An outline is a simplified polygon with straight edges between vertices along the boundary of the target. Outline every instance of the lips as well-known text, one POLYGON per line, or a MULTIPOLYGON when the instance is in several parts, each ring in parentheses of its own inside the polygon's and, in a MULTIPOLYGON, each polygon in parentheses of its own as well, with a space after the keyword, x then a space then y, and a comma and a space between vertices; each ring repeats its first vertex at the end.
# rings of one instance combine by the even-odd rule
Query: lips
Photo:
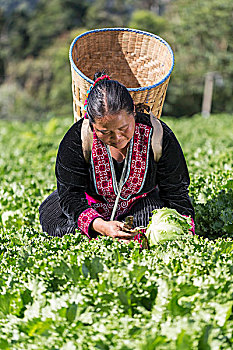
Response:
POLYGON ((117 148, 122 145, 123 145, 125 141, 120 141, 122 142, 112 143, 111 142, 111 146, 115 147, 116 148, 117 148))

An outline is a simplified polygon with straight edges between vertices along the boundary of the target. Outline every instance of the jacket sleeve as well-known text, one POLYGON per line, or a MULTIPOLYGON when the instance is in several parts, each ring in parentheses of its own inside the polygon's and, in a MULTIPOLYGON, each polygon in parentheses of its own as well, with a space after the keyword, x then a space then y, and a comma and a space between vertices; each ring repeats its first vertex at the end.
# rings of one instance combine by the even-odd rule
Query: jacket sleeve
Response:
POLYGON ((99 213, 89 206, 86 197, 85 193, 88 187, 89 176, 88 165, 85 161, 82 148, 81 131, 82 121, 79 121, 72 126, 68 131, 61 142, 59 147, 56 161, 55 172, 57 180, 57 186, 60 204, 62 210, 71 220, 76 222, 78 227, 86 234, 89 235, 89 230, 91 222, 97 217, 102 217, 99 213))
POLYGON ((163 122, 161 122, 163 127, 163 135, 162 156, 158 162, 157 171, 157 178, 159 190, 160 198, 163 200, 166 207, 173 208, 177 210, 181 214, 191 216, 194 220, 194 211, 188 192, 188 188, 190 184, 190 180, 188 171, 185 159, 180 145, 174 134, 170 128, 163 122))

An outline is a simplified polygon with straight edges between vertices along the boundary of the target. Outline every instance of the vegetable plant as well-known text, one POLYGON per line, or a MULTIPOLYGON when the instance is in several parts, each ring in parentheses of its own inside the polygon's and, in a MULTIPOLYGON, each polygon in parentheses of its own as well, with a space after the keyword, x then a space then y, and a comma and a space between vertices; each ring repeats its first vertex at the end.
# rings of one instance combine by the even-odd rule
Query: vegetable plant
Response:
MULTIPOLYGON (((106 237, 89 240, 78 231, 73 235, 66 235, 62 238, 50 237, 41 231, 38 212, 39 205, 56 187, 54 167, 59 142, 72 123, 72 118, 55 118, 38 122, 0 121, 0 194, 0 349, 11 350, 99 350, 136 350, 187 350, 229 350, 233 348, 233 296, 232 185, 233 145, 232 140, 233 118, 228 115, 213 115, 207 120, 198 115, 188 119, 163 119, 176 134, 183 148, 190 174, 190 194, 195 210, 196 236, 186 233, 189 227, 187 218, 183 218, 182 231, 177 229, 173 240, 163 240, 163 230, 155 235, 159 244, 154 245, 148 250, 143 250, 136 241, 127 245, 106 237)), ((174 212, 164 210, 161 217, 173 217, 174 212)), ((177 217, 174 222, 181 224, 177 217)), ((148 230, 153 228, 152 222, 148 230)))

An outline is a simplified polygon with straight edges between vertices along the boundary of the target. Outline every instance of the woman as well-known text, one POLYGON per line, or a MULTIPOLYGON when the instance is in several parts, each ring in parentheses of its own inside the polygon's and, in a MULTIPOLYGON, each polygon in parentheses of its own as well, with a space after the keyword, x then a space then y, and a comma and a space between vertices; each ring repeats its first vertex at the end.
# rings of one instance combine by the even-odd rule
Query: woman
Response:
POLYGON ((79 229, 90 238, 103 235, 128 241, 134 238, 140 240, 140 236, 124 230, 123 221, 128 216, 132 214, 134 227, 148 225, 152 210, 156 208, 168 207, 173 208, 183 215, 194 217, 194 211, 188 194, 189 176, 185 160, 180 146, 173 133, 165 123, 145 113, 135 111, 134 103, 126 87, 104 75, 98 72, 95 76, 95 81, 88 94, 85 104, 87 119, 80 120, 69 129, 60 144, 57 156, 56 164, 57 190, 50 195, 40 206, 40 220, 43 230, 53 236, 62 236, 67 233, 75 233, 75 229, 79 229))

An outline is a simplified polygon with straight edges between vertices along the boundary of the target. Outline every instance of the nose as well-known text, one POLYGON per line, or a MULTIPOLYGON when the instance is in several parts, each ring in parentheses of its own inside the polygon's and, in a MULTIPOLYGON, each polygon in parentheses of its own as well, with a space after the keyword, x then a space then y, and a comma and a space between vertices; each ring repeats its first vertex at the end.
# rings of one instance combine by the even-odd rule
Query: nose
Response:
POLYGON ((114 132, 114 134, 112 136, 112 141, 119 142, 121 140, 121 136, 120 132, 114 132))

